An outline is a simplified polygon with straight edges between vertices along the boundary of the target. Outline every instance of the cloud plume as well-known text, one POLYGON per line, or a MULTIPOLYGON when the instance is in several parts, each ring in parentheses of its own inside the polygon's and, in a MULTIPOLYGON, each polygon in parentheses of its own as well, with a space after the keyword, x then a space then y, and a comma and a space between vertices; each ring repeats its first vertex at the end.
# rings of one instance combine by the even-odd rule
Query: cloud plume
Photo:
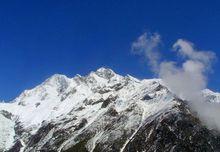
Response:
POLYGON ((141 54, 145 56, 149 62, 149 64, 154 72, 161 78, 166 86, 174 93, 179 97, 184 100, 188 101, 188 103, 191 107, 198 115, 201 121, 205 123, 209 128, 216 129, 220 130, 220 106, 218 103, 214 103, 206 102, 202 95, 202 91, 207 88, 207 74, 211 69, 212 65, 212 61, 216 58, 215 53, 211 51, 198 50, 193 43, 183 39, 179 39, 173 44, 172 48, 173 52, 177 53, 183 60, 182 62, 168 61, 160 61, 160 53, 158 47, 161 42, 160 35, 158 34, 151 34, 143 33, 132 45, 132 50, 141 56, 141 54))
POLYGON ((193 43, 190 42, 182 39, 178 39, 173 45, 173 49, 185 59, 178 67, 177 63, 172 61, 166 62, 161 62, 159 66, 160 68, 159 72, 159 76, 161 77, 165 84, 167 84, 170 89, 180 97, 190 101, 194 101, 201 97, 200 92, 207 87, 207 80, 206 73, 210 70, 212 62, 211 61, 215 58, 215 54, 213 52, 209 51, 204 51, 196 50, 193 43))

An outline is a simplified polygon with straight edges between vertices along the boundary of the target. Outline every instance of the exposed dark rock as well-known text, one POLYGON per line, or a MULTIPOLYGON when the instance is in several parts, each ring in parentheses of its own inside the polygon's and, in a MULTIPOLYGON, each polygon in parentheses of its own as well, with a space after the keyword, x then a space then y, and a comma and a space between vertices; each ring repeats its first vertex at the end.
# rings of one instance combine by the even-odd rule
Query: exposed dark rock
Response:
POLYGON ((20 136, 24 133, 26 132, 23 128, 22 124, 18 121, 15 121, 15 125, 16 124, 14 128, 15 132, 16 135, 20 136))
POLYGON ((102 98, 100 99, 96 101, 95 101, 91 99, 87 100, 89 99, 86 99, 82 102, 85 103, 85 105, 92 105, 100 103, 104 101, 104 99, 102 98))
POLYGON ((36 109, 40 104, 40 102, 37 102, 35 105, 36 109))
POLYGON ((74 88, 72 90, 66 93, 65 93, 62 95, 60 100, 63 101, 69 96, 75 93, 76 93, 77 90, 74 88))
POLYGON ((18 103, 18 105, 25 106, 26 104, 25 103, 21 101, 21 102, 18 103))
POLYGON ((93 105, 104 102, 104 99, 102 98, 96 101, 93 101, 92 104, 93 105))
POLYGON ((54 109, 52 110, 57 110, 59 108, 56 106, 52 108, 54 109))
POLYGON ((37 133, 30 137, 29 141, 27 145, 28 145, 27 147, 37 148, 37 143, 39 143, 42 138, 43 140, 43 136, 44 138, 54 126, 53 124, 49 123, 50 124, 46 124, 41 127, 37 132, 37 133))
POLYGON ((69 134, 64 130, 60 129, 60 130, 55 131, 53 134, 52 138, 45 143, 40 150, 40 151, 47 152, 57 152, 58 147, 66 140, 69 138, 69 134))
POLYGON ((105 100, 104 100, 101 106, 101 108, 106 108, 111 102, 116 100, 117 98, 117 96, 110 96, 105 100))
POLYGON ((103 94, 110 92, 111 90, 107 88, 103 88, 102 90, 101 88, 98 92, 98 93, 103 94))
POLYGON ((125 132, 123 136, 122 134, 122 137, 116 140, 110 144, 106 145, 104 145, 100 143, 99 143, 96 145, 94 150, 92 151, 95 152, 120 152, 120 150, 123 145, 126 141, 128 137, 126 133, 125 132), (103 148, 104 147, 106 148, 103 148))
POLYGON ((23 147, 20 141, 21 140, 17 140, 13 146, 7 151, 10 152, 20 152, 20 149, 23 147))
POLYGON ((114 117, 118 115, 118 113, 115 108, 112 107, 108 109, 107 114, 114 117))
POLYGON ((160 83, 155 89, 155 91, 159 91, 164 88, 164 85, 163 87, 160 83))
POLYGON ((48 95, 46 92, 41 98, 40 100, 42 101, 45 100, 48 95))
POLYGON ((86 98, 83 102, 85 105, 88 105, 92 103, 92 101, 91 101, 86 98))
POLYGON ((86 108, 82 106, 81 106, 74 111, 80 111, 86 108))
POLYGON ((66 118, 62 119, 63 123, 68 124, 66 123, 72 122, 73 124, 76 119, 77 121, 77 118, 75 117, 70 118, 72 119, 64 119, 66 118))
POLYGON ((83 118, 79 124, 75 129, 75 131, 80 129, 84 127, 87 123, 87 119, 83 118))
POLYGON ((66 150, 62 150, 62 152, 88 152, 88 151, 85 146, 88 141, 88 139, 85 139, 81 141, 76 144, 70 148, 66 150))
POLYGON ((183 105, 178 107, 179 112, 177 113, 171 111, 158 116, 153 116, 146 121, 147 123, 139 129, 137 133, 133 138, 127 145, 124 152, 143 151, 154 152, 154 151, 163 152, 186 152, 184 151, 191 152, 211 152, 220 151, 220 136, 214 135, 211 131, 204 127, 198 119, 189 113, 185 112, 187 111, 183 105))
POLYGON ((13 115, 9 112, 5 110, 1 110, 0 113, 5 117, 11 120, 13 115))
POLYGON ((118 83, 110 87, 111 88, 115 90, 116 91, 117 91, 123 88, 123 84, 122 83, 118 83))
POLYGON ((129 112, 130 112, 135 109, 135 107, 138 105, 134 103, 132 104, 124 111, 129 112))
POLYGON ((147 94, 140 100, 151 100, 153 98, 151 97, 147 94))
POLYGON ((104 102, 104 99, 103 98, 99 98, 101 99, 94 101, 96 100, 91 99, 87 100, 89 99, 86 99, 82 102, 85 103, 85 105, 93 105, 104 102))

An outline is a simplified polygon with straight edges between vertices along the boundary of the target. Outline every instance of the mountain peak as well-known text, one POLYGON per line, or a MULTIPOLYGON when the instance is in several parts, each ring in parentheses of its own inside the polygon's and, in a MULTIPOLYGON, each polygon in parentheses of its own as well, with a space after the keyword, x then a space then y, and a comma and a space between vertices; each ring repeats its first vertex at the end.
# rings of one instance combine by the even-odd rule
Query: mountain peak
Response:
POLYGON ((54 86, 52 85, 63 86, 65 85, 65 87, 68 83, 69 79, 67 76, 59 74, 55 74, 53 75, 47 79, 47 80, 43 82, 44 86, 45 84, 47 85, 54 86))
POLYGON ((108 80, 114 77, 115 76, 120 76, 117 74, 112 70, 108 68, 107 68, 102 67, 96 70, 97 71, 92 71, 88 76, 88 78, 95 78, 97 80, 105 79, 108 80))
POLYGON ((104 78, 108 78, 108 79, 114 76, 115 75, 117 74, 112 70, 108 68, 107 68, 102 67, 98 69, 95 73, 99 76, 104 78))
POLYGON ((101 72, 106 73, 104 72, 110 71, 114 73, 112 69, 103 67, 101 67, 97 69, 96 72, 101 72))
POLYGON ((46 80, 46 82, 51 81, 59 81, 64 79, 68 79, 67 76, 60 74, 55 74, 53 75, 46 80))

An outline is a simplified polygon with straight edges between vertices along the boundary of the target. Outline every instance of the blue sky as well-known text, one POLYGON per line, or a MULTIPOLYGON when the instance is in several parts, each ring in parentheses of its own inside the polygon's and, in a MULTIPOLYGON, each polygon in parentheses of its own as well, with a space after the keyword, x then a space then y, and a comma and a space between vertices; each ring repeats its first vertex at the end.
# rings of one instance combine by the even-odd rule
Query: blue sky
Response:
MULTIPOLYGON (((83 75, 91 71, 103 66, 111 68, 119 74, 130 74, 139 78, 148 78, 155 77, 151 73, 146 63, 139 57, 131 54, 131 44, 138 36, 147 31, 158 32, 162 37, 163 44, 162 47, 163 57, 168 60, 176 58, 176 56, 173 52, 169 51, 172 45, 177 39, 182 38, 186 39, 194 43, 199 49, 206 50, 213 50, 220 58, 220 6, 220 2, 214 0, 210 1, 192 1, 186 0, 182 1, 146 0, 128 0, 124 1, 120 0, 110 0, 106 1, 100 0, 73 0, 65 0, 61 1, 53 0, 34 0, 30 1, 20 0, 9 1, 0 1, 0 88, 0 100, 8 100, 12 99, 21 93, 24 89, 28 89, 33 87, 40 83, 53 74, 58 73, 64 74, 71 77, 78 73, 83 75)), ((219 72, 220 63, 216 61, 213 68, 213 72, 209 76, 209 88, 216 91, 220 91, 220 70, 219 72)))

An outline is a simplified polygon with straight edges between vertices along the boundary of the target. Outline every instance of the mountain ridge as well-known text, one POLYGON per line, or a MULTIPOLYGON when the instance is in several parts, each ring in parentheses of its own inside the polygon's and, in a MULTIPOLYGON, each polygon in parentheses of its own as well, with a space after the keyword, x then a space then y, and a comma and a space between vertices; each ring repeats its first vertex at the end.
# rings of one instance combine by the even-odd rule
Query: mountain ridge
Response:
MULTIPOLYGON (((147 124, 146 120, 150 121, 150 117, 154 116, 155 120, 163 115, 177 111, 177 115, 181 114, 184 108, 184 119, 185 115, 191 119, 194 115, 181 99, 175 96, 163 83, 161 79, 149 79, 139 80, 129 75, 125 76, 118 75, 110 69, 102 68, 85 76, 76 75, 74 78, 69 78, 64 75, 56 74, 49 78, 41 84, 30 90, 26 90, 19 96, 10 103, 0 103, 0 115, 4 120, 5 126, 0 128, 0 134, 5 130, 9 132, 7 135, 3 135, 0 143, 0 147, 5 151, 34 151, 117 151, 124 151, 128 150, 127 145, 132 145, 131 139, 135 138, 140 129, 147 124), (11 126, 8 131, 8 126, 11 126)), ((215 93, 205 89, 202 94, 211 102, 219 102, 219 93, 215 93)), ((202 129, 203 126, 199 121, 195 123, 190 122, 202 129)), ((207 130, 207 135, 210 135, 210 140, 216 137, 207 130)), ((142 146, 139 150, 147 150, 146 146, 142 146)), ((171 149, 173 146, 167 146, 171 149)))

